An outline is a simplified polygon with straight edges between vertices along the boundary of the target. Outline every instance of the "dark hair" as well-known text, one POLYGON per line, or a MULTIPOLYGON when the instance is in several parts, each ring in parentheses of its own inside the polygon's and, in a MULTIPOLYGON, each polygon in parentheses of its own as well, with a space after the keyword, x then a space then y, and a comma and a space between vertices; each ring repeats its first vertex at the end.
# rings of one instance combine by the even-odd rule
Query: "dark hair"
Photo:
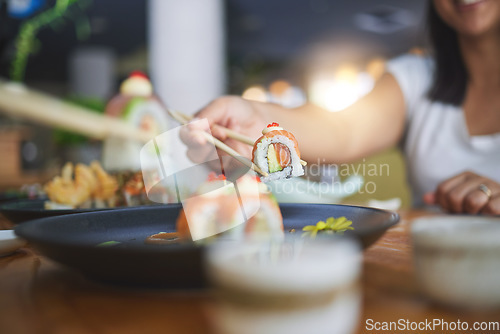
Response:
POLYGON ((456 32, 444 22, 438 14, 435 8, 432 0, 428 1, 428 21, 429 37, 435 61, 435 69, 433 83, 428 93, 430 100, 448 103, 455 105, 460 105, 464 101, 468 76, 459 46, 456 32))

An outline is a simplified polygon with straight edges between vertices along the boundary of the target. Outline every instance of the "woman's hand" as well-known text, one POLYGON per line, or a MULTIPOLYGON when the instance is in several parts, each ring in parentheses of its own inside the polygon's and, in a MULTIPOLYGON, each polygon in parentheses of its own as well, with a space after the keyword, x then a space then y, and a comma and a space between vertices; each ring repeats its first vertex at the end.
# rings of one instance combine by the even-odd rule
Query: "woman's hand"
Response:
POLYGON ((455 213, 481 214, 492 215, 500 215, 500 184, 492 180, 471 172, 464 172, 441 183, 437 188, 435 192, 427 193, 424 197, 424 201, 428 204, 439 204, 444 210, 455 213))
MULTIPOLYGON (((250 158, 251 156, 252 146, 242 143, 227 136, 224 130, 213 125, 218 125, 246 135, 256 140, 261 134, 262 129, 266 126, 266 122, 264 118, 263 113, 258 110, 259 103, 246 100, 236 96, 224 96, 213 101, 194 116, 199 119, 207 118, 212 135, 222 141, 245 157, 250 158)), ((206 139, 198 131, 207 131, 195 123, 182 128, 180 135, 181 139, 188 147, 187 155, 189 159, 196 163, 206 161, 208 155, 212 150, 213 147, 206 145, 206 139)), ((224 155, 224 152, 218 152, 219 155, 224 155)))

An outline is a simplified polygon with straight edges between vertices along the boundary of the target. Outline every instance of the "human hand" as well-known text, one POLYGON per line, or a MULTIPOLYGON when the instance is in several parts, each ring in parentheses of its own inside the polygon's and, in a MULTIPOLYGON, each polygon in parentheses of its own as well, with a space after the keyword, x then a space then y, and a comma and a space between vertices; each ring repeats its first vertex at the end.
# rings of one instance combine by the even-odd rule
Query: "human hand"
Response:
MULTIPOLYGON (((252 146, 240 142, 228 137, 223 129, 213 125, 219 125, 256 139, 260 136, 262 130, 266 125, 263 115, 259 112, 255 102, 249 101, 236 96, 225 96, 214 100, 194 116, 199 119, 207 118, 212 135, 237 151, 243 156, 249 158, 251 157, 252 146)), ((211 147, 206 145, 207 141, 205 137, 199 132, 209 130, 201 127, 199 124, 190 124, 182 129, 180 133, 181 140, 188 146, 187 154, 189 159, 196 163, 206 161, 211 151, 211 147)), ((225 155, 225 152, 218 151, 219 156, 225 155)))
POLYGON ((435 192, 431 192, 424 195, 424 201, 428 204, 435 204, 439 205, 445 210, 454 213, 481 214, 490 215, 500 215, 500 184, 492 180, 471 172, 464 172, 440 183, 435 192))

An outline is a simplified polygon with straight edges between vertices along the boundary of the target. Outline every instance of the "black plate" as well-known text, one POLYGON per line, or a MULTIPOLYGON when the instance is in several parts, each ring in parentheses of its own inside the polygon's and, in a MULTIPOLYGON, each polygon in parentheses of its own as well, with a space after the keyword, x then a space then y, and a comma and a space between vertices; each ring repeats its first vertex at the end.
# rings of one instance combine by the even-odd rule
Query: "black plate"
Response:
MULTIPOLYGON (((181 206, 177 204, 159 206, 130 208, 46 218, 18 225, 15 229, 16 233, 27 240, 45 256, 75 269, 92 279, 110 283, 154 287, 183 288, 196 288, 203 287, 205 283, 202 257, 203 247, 192 244, 152 245, 143 244, 145 238, 160 231, 171 232, 175 231, 175 225, 181 206), (106 247, 96 247, 101 243, 107 241, 120 241, 121 245, 106 247)), ((375 209, 361 207, 323 204, 281 204, 281 209, 284 219, 285 231, 294 228, 298 231, 303 227, 332 216, 336 217, 344 216, 353 221, 354 231, 349 231, 344 235, 359 238, 365 247, 373 243, 390 227, 398 222, 399 217, 396 213, 375 209)))
POLYGON ((10 201, 0 205, 0 211, 10 222, 17 224, 32 220, 43 218, 79 213, 82 213, 98 211, 109 210, 109 208, 67 209, 48 210, 44 208, 44 204, 47 199, 23 199, 21 200, 10 201))

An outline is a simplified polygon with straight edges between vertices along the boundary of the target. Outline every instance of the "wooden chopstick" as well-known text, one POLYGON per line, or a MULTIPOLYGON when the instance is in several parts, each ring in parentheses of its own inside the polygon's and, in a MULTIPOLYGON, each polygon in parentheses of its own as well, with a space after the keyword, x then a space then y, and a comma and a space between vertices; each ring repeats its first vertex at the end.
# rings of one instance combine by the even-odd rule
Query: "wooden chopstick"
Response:
MULTIPOLYGON (((231 138, 252 146, 255 144, 255 140, 245 135, 239 133, 235 131, 219 125, 215 125, 213 126, 222 129, 227 135, 227 136, 231 138)), ((191 121, 193 118, 192 116, 184 114, 178 111, 174 111, 177 115, 187 121, 191 121)), ((306 166, 307 162, 301 159, 300 161, 301 165, 306 166)))
MULTIPOLYGON (((258 173, 264 176, 268 176, 268 173, 262 171, 259 167, 249 160, 243 157, 235 150, 230 147, 207 132, 203 131, 199 131, 202 133, 206 140, 214 144, 218 148, 225 152, 240 162, 253 170, 258 173)), ((183 115, 184 114, 168 109, 167 110, 172 117, 180 123, 184 125, 188 124, 189 122, 188 118, 183 115)))

